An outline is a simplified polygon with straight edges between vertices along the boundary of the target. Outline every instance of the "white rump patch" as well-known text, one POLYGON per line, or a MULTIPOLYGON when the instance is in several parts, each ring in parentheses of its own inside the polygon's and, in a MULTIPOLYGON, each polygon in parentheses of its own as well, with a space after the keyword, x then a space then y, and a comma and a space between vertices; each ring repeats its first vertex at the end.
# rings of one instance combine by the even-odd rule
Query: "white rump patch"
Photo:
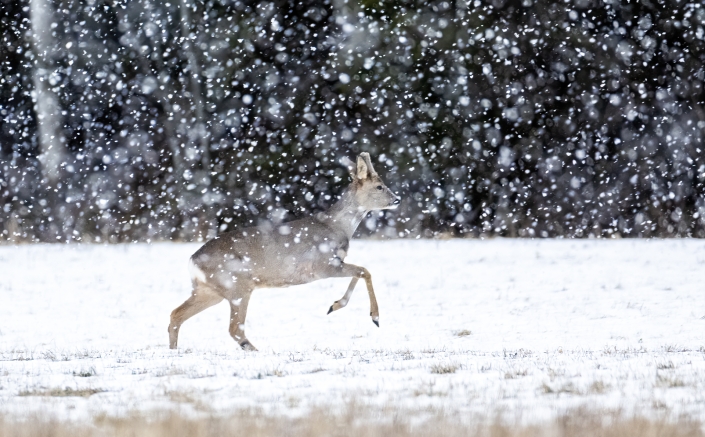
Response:
POLYGON ((198 280, 204 283, 206 282, 206 276, 204 272, 194 263, 193 259, 189 259, 189 265, 188 267, 190 275, 192 280, 198 280))

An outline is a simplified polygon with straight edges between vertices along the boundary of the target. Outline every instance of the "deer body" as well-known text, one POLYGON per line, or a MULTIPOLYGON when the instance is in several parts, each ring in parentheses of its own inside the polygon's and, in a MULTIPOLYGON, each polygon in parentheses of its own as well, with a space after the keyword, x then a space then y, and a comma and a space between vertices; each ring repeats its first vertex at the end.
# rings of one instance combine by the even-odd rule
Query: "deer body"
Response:
POLYGON ((244 350, 256 350, 245 336, 243 328, 250 296, 255 288, 275 288, 308 283, 316 280, 334 277, 352 277, 351 282, 344 296, 330 307, 329 313, 345 306, 358 280, 365 279, 370 299, 371 316, 374 323, 379 327, 379 314, 370 275, 365 268, 345 263, 349 242, 356 228, 369 211, 396 207, 400 200, 384 184, 374 171, 368 153, 359 155, 356 169, 349 165, 353 182, 337 203, 324 213, 277 225, 270 224, 226 233, 206 243, 191 257, 189 265, 192 277, 193 291, 191 297, 172 312, 169 330, 171 348, 176 348, 180 326, 187 319, 224 299, 229 301, 231 308, 230 334, 244 350))
POLYGON ((216 281, 225 288, 233 288, 235 279, 247 277, 259 288, 272 288, 303 284, 322 278, 320 274, 322 265, 326 265, 339 249, 346 250, 348 243, 346 236, 311 218, 306 218, 272 228, 266 227, 248 228, 241 231, 230 232, 208 242, 192 256, 191 261, 207 278, 216 281))

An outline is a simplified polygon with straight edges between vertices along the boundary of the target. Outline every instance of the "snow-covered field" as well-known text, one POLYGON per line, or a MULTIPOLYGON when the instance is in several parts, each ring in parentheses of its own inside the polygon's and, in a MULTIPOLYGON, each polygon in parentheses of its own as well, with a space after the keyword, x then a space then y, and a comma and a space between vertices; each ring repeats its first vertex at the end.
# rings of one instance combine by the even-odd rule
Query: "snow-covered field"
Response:
POLYGON ((194 317, 182 326, 178 351, 168 350, 167 326, 170 312, 190 294, 187 258, 199 245, 169 244, 106 246, 25 245, 0 247, 0 415, 21 416, 39 412, 70 419, 166 410, 227 414, 240 408, 254 407, 270 413, 301 414, 313 407, 342 407, 351 403, 425 410, 441 410, 466 417, 502 417, 523 422, 545 421, 576 408, 617 409, 650 417, 677 417, 683 414, 705 421, 705 242, 694 240, 602 240, 454 240, 446 241, 352 241, 348 261, 368 267, 372 274, 380 307, 380 329, 371 323, 366 289, 360 282, 348 307, 326 316, 329 306, 345 292, 348 279, 329 280, 285 289, 257 290, 251 300, 246 331, 259 353, 243 353, 227 333, 229 311, 225 302, 194 317))

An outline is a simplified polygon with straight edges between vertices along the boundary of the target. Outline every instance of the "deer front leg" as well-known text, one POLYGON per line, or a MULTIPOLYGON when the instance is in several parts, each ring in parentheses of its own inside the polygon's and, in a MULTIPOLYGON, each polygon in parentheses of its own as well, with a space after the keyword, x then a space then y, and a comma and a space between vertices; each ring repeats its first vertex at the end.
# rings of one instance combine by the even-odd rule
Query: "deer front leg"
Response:
POLYGON ((231 311, 229 330, 230 334, 243 350, 248 351, 258 351, 249 341, 246 337, 243 329, 246 318, 248 304, 252 291, 249 291, 240 297, 234 298, 229 300, 231 311))
POLYGON ((346 292, 342 298, 334 302, 329 309, 328 314, 332 312, 342 308, 346 306, 349 301, 353 291, 359 279, 358 277, 353 277, 350 283, 346 292))
POLYGON ((379 313, 378 306, 372 283, 371 276, 368 270, 363 267, 350 264, 341 263, 338 267, 330 265, 328 272, 330 277, 353 277, 344 296, 330 307, 328 314, 346 306, 359 279, 364 279, 367 287, 370 301, 370 315, 374 324, 379 327, 379 313))

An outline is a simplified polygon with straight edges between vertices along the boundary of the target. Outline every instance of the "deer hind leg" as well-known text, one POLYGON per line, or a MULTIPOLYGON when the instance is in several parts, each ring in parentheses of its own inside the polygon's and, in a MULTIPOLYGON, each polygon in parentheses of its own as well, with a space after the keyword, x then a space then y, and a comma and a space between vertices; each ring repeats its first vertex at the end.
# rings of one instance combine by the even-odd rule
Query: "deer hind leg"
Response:
POLYGON ((372 282, 371 275, 368 270, 363 267, 344 263, 337 267, 331 266, 328 272, 329 277, 353 277, 344 296, 330 307, 328 314, 345 306, 346 306, 359 279, 364 279, 366 284, 370 301, 370 315, 374 324, 379 327, 379 310, 372 282))
POLYGON ((247 311, 249 300, 253 290, 251 288, 242 293, 237 293, 236 297, 229 299, 231 311, 229 330, 230 334, 243 350, 248 351, 258 351, 247 338, 244 331, 244 326, 246 319, 247 311))
POLYGON ((179 330, 182 324, 188 319, 202 311, 220 302, 224 298, 201 284, 196 284, 192 295, 182 304, 171 313, 171 318, 168 330, 169 334, 169 343, 170 349, 175 349, 177 346, 179 330))

